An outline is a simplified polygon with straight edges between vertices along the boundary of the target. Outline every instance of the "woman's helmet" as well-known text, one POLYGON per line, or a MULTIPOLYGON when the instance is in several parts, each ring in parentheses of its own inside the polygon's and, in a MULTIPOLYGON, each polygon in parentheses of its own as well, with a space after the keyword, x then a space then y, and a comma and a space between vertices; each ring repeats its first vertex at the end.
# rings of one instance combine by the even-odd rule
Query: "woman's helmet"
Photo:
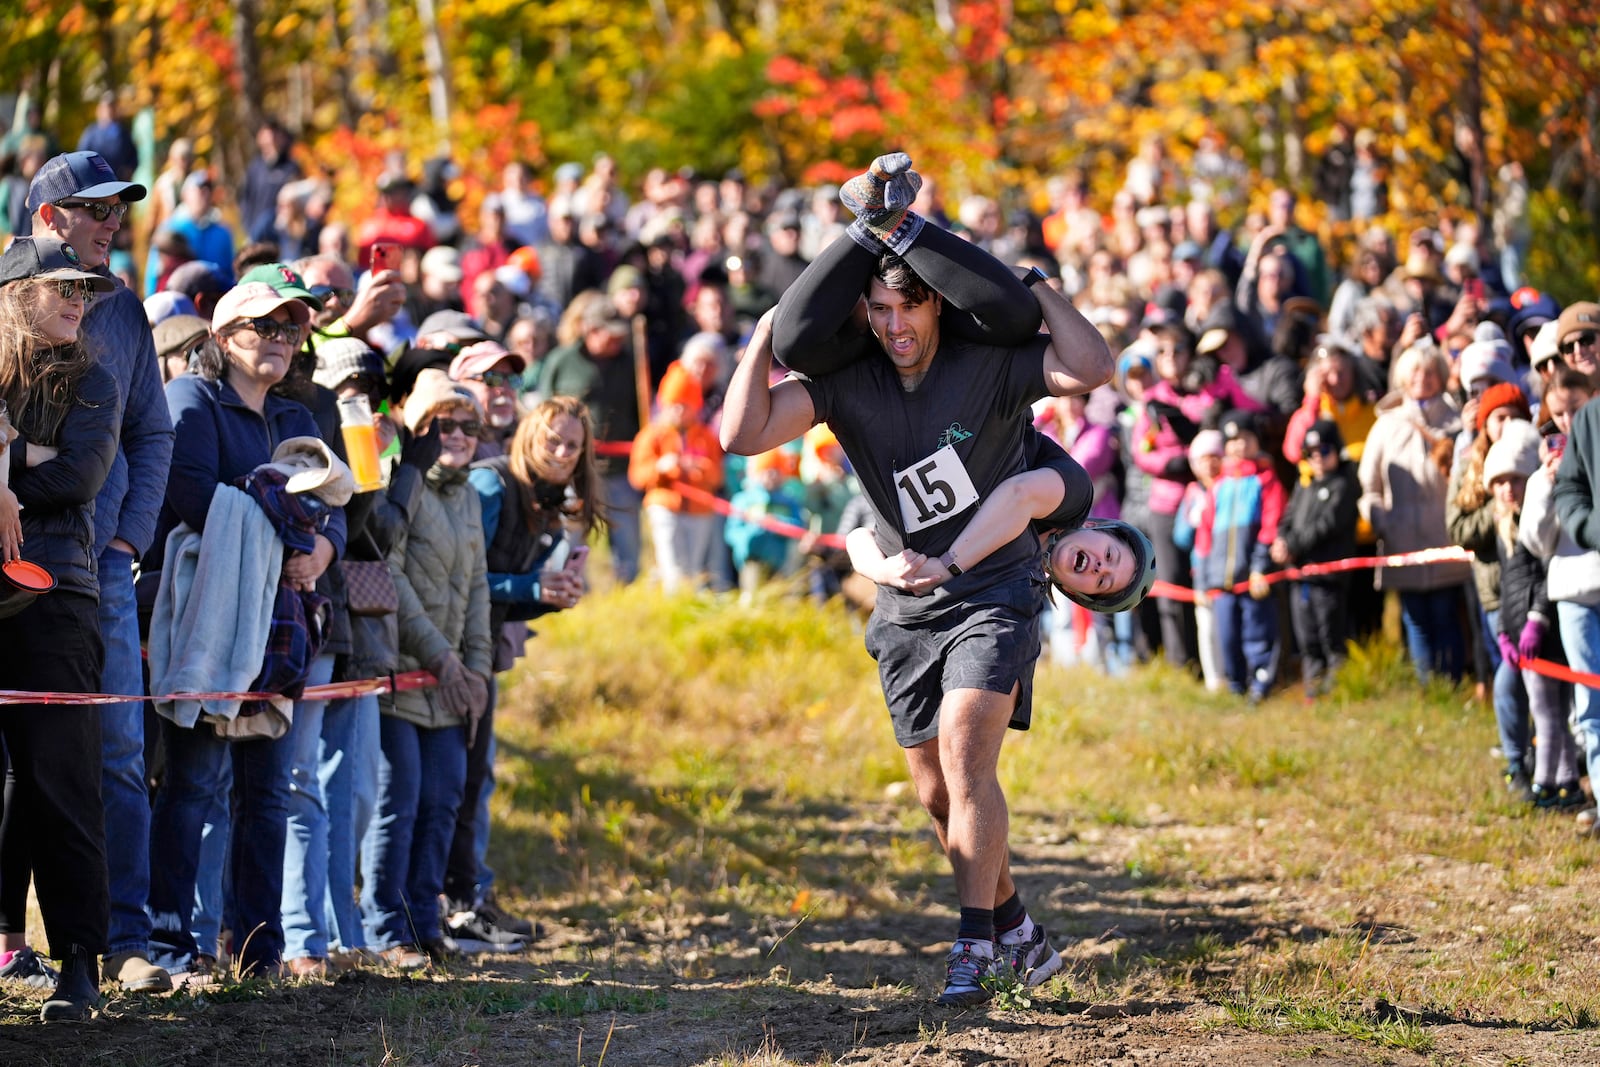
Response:
POLYGON ((1087 519, 1079 527, 1054 530, 1047 539, 1045 549, 1045 567, 1055 587, 1071 601, 1095 612, 1114 613, 1129 610, 1141 602, 1150 592, 1156 578, 1154 546, 1148 537, 1136 527, 1120 520, 1087 519), (1059 540, 1076 529, 1096 529, 1122 540, 1132 554, 1134 562, 1133 578, 1124 588, 1107 593, 1095 595, 1080 593, 1064 588, 1050 571, 1050 563, 1059 540))

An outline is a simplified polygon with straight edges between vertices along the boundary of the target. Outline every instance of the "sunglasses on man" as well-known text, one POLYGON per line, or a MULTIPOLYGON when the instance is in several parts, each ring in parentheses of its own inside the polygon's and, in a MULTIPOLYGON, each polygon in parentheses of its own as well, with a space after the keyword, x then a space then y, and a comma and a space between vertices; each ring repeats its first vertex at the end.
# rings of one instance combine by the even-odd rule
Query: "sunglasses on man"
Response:
POLYGON ((1571 337, 1561 346, 1561 351, 1565 353, 1574 353, 1581 347, 1589 347, 1595 345, 1598 335, 1592 331, 1585 331, 1581 333, 1571 337))
POLYGON ((55 202, 54 206, 60 208, 82 210, 90 214, 96 222, 104 222, 113 214, 119 219, 125 218, 130 209, 130 205, 122 201, 104 202, 96 202, 64 200, 55 202))

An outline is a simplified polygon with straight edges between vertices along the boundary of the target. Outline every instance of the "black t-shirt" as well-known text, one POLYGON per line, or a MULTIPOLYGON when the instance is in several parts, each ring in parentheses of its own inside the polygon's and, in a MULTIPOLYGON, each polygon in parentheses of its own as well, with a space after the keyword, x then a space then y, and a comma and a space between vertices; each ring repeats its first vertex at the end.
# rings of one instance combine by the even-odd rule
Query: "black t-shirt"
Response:
MULTIPOLYGON (((879 352, 815 379, 797 376, 807 387, 817 417, 831 427, 855 470, 876 517, 876 540, 887 556, 908 548, 935 558, 946 552, 985 498, 1007 478, 1024 470, 1025 433, 1031 430, 1030 403, 1048 392, 1042 362, 1049 338, 1041 336, 1021 346, 1004 348, 945 338, 917 390, 906 392, 892 363, 879 352), (977 493, 976 499, 963 507, 943 468, 930 465, 943 447, 948 445, 977 493)), ((1038 542, 1031 529, 931 594, 919 597, 881 586, 877 608, 893 621, 912 621, 933 618, 956 604, 1016 600, 1014 585, 1027 580, 1037 562, 1038 542)))

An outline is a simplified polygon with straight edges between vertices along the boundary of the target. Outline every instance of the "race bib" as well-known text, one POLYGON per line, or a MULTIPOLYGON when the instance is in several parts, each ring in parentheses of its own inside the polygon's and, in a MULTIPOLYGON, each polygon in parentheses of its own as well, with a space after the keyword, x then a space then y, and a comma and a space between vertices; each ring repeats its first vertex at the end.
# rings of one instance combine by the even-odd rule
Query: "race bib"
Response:
POLYGON ((910 534, 936 524, 962 512, 978 501, 978 494, 964 466, 951 446, 942 447, 906 471, 894 473, 904 533, 910 534))

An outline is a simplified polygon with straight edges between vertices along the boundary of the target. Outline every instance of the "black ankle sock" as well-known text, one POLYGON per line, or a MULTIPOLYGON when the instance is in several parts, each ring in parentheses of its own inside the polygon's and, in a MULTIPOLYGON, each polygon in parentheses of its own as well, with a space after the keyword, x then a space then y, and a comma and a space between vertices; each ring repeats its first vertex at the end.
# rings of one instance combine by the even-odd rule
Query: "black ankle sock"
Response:
POLYGON ((997 906, 994 911, 994 926, 997 934, 1004 934, 1021 926, 1026 918, 1027 913, 1018 893, 1014 891, 1008 899, 997 906))
POLYGON ((995 912, 991 909, 969 908, 963 906, 960 910, 960 921, 957 938, 990 942, 995 939, 995 912))

